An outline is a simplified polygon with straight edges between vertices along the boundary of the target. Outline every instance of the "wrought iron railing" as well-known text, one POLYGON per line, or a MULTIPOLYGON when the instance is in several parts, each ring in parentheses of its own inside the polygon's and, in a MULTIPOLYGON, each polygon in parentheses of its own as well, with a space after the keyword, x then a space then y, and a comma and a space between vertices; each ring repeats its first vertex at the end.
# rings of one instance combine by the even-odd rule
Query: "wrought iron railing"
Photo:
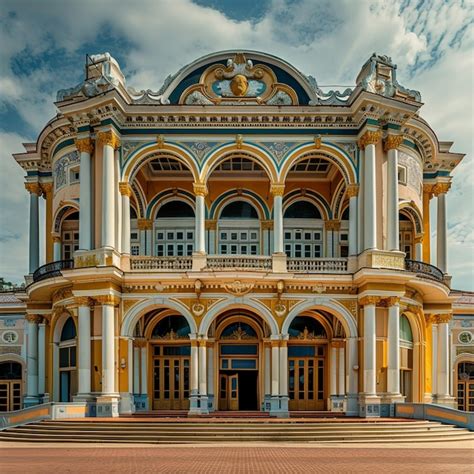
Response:
POLYGON ((428 264, 424 262, 414 260, 406 259, 405 262, 405 268, 406 270, 417 274, 417 276, 429 278, 439 281, 443 282, 444 277, 443 273, 440 269, 435 266, 428 264))
POLYGON ((272 257, 270 256, 233 255, 211 255, 207 257, 206 269, 215 271, 226 270, 243 270, 270 271, 272 268, 272 257))
POLYGON ((192 270, 192 256, 166 257, 138 256, 132 256, 130 259, 130 266, 131 270, 139 270, 143 271, 150 270, 192 270))
POLYGON ((61 276, 61 270, 74 269, 74 260, 71 259, 67 260, 62 260, 48 263, 38 268, 33 274, 33 282, 37 282, 46 279, 61 276))
POLYGON ((347 258, 317 258, 313 259, 309 258, 288 258, 287 265, 288 272, 303 273, 347 273, 348 269, 348 262, 347 258))

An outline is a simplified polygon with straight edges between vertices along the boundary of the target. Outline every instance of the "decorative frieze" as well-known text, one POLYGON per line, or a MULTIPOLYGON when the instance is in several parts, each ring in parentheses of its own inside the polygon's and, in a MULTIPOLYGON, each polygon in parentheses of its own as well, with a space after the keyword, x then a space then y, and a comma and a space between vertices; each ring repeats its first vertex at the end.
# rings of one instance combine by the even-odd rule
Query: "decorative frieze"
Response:
POLYGON ((436 317, 436 321, 438 324, 443 323, 449 323, 449 320, 450 322, 452 318, 452 314, 448 314, 437 314, 436 317))
POLYGON ((90 307, 94 306, 94 301, 92 298, 88 297, 75 297, 74 300, 75 305, 76 305, 79 307, 83 307, 85 306, 90 307))
POLYGON ((379 304, 381 300, 381 297, 375 296, 367 296, 360 298, 358 301, 361 306, 375 305, 375 306, 379 304))
POLYGON ((242 296, 250 292, 254 287, 254 282, 244 282, 237 280, 231 283, 226 283, 222 284, 222 288, 227 292, 235 296, 242 296))
POLYGON ((35 314, 27 314, 25 318, 29 323, 34 323, 38 324, 42 322, 43 319, 41 315, 35 314))

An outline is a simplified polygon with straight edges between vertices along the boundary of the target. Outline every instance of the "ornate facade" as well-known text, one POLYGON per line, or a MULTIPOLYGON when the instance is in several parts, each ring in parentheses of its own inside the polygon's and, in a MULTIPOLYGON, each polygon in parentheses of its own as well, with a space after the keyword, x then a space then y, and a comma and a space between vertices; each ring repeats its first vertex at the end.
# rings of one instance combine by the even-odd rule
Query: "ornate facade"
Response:
POLYGON ((315 82, 281 59, 263 53, 226 51, 203 57, 168 77, 159 91, 137 91, 127 87, 118 63, 108 54, 92 56, 86 67, 86 79, 76 87, 58 92, 58 115, 47 124, 36 141, 14 157, 27 173, 26 188, 30 194, 30 273, 25 297, 28 328, 26 406, 47 400, 85 402, 90 414, 109 416, 141 410, 185 410, 198 414, 216 410, 263 410, 280 417, 297 410, 341 411, 365 417, 391 414, 394 402, 432 402, 454 406, 450 330, 453 311, 446 255, 446 198, 453 169, 464 156, 450 152, 451 142, 441 142, 420 115, 421 95, 400 85, 391 58, 374 55, 363 65, 353 90, 324 93, 315 82), (39 267, 38 200, 46 198, 46 265, 39 267), (437 260, 430 262, 429 201, 434 198, 438 204, 437 260))

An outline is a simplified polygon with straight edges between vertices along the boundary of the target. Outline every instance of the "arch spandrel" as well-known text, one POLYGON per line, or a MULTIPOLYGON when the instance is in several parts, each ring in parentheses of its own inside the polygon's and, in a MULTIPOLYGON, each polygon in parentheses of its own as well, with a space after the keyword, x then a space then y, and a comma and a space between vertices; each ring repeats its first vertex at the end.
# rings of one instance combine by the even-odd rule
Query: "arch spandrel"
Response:
POLYGON ((357 169, 349 156, 342 150, 338 147, 332 144, 322 142, 320 146, 316 147, 314 142, 308 142, 301 145, 289 153, 286 157, 279 171, 278 178, 279 182, 284 183, 292 167, 301 160, 309 158, 311 153, 316 157, 325 158, 339 169, 347 185, 357 183, 357 169))

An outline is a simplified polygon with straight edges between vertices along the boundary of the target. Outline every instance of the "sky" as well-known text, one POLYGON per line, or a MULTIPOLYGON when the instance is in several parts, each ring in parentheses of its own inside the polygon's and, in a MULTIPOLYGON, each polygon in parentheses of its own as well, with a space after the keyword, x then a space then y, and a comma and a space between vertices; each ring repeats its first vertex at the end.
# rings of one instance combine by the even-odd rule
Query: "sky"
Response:
MULTIPOLYGON (((474 0, 258 0, 0 0, 0 275, 19 284, 28 270, 28 195, 24 188, 24 172, 12 158, 11 154, 23 151, 22 143, 35 141, 44 124, 57 113, 54 103, 57 90, 74 86, 83 79, 85 55, 109 51, 118 61, 129 85, 139 89, 158 90, 167 75, 203 55, 226 49, 259 50, 281 57, 305 73, 313 75, 321 86, 353 86, 360 68, 373 52, 389 55, 398 66, 398 81, 407 88, 420 90, 424 104, 420 113, 431 125, 440 140, 454 142, 452 151, 466 153, 466 157, 453 173, 453 184, 448 196, 448 272, 453 275, 453 288, 474 290, 473 256, 474 252, 473 138, 474 0)), ((436 235, 436 198, 431 201, 432 237, 436 235)))

